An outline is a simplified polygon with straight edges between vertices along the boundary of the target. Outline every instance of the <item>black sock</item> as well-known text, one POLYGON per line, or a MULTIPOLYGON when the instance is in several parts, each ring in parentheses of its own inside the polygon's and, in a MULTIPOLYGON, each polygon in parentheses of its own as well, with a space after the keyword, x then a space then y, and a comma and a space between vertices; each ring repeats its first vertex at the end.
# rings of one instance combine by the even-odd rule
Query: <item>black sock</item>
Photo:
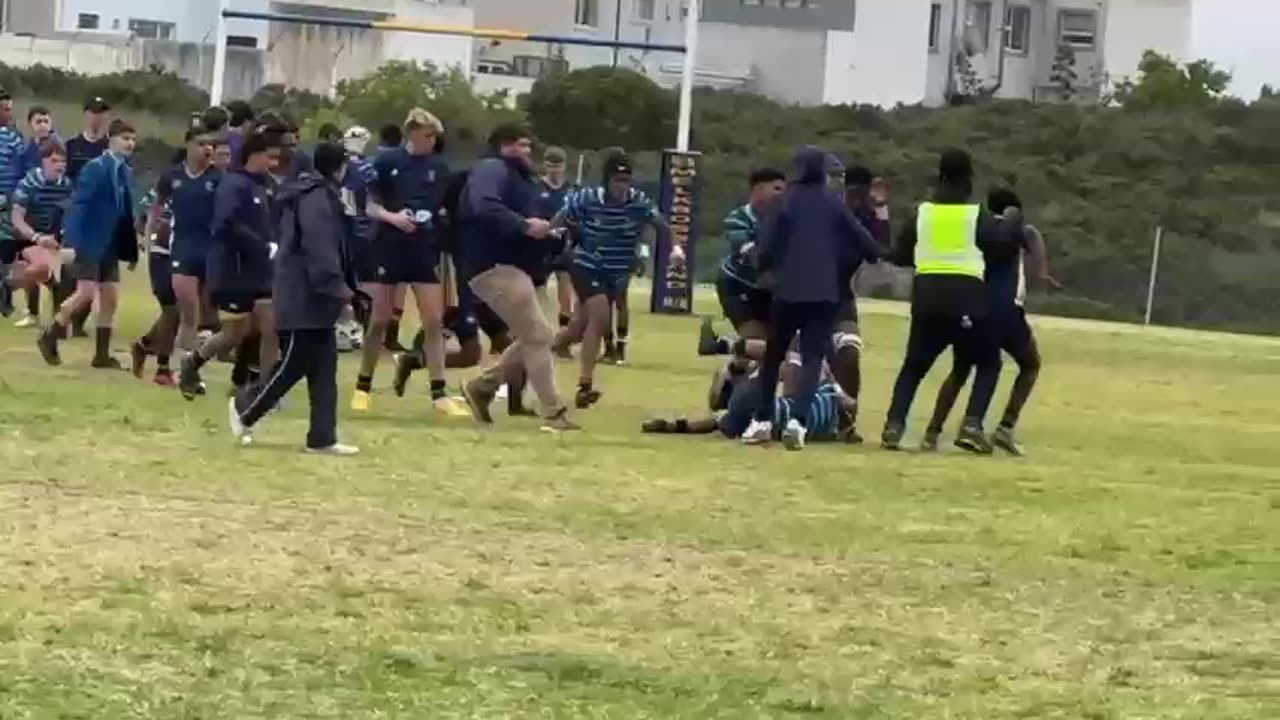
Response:
POLYGON ((432 379, 430 383, 430 388, 431 398, 434 400, 441 399, 446 397, 446 382, 443 380, 436 380, 432 379))
POLYGON ((357 381, 356 388, 358 392, 364 392, 366 393, 371 392, 373 377, 372 375, 359 375, 357 381))
POLYGON ((569 325, 571 319, 568 314, 561 313, 559 316, 559 325, 562 329, 569 325))
POLYGON ((519 377, 508 383, 508 403, 509 411, 514 412, 518 412, 523 410, 523 397, 524 391, 527 381, 527 377, 522 371, 519 377))
POLYGON ((169 372, 170 368, 170 355, 157 355, 157 372, 169 372))
POLYGON ((207 360, 199 351, 193 352, 187 357, 189 357, 193 368, 198 371, 207 363, 207 360))
POLYGON ((231 376, 231 382, 233 386, 238 388, 249 382, 249 375, 250 371, 248 365, 238 360, 233 365, 231 376))
POLYGON ((403 314, 403 310, 397 310, 394 314, 393 318, 388 321, 384 342, 384 346, 393 347, 399 344, 399 339, 400 324, 403 314))
POLYGON ((55 318, 47 331, 54 339, 61 339, 65 337, 67 327, 55 318))
POLYGON ((38 285, 36 288, 27 291, 27 306, 28 314, 32 317, 38 317, 40 313, 40 289, 38 285))
POLYGON ((261 373, 259 368, 251 366, 247 368, 246 376, 249 383, 256 384, 260 379, 261 373))
POLYGON ((112 328, 108 327, 100 327, 95 329, 95 359, 106 359, 109 355, 110 342, 112 334, 112 328))
POLYGON ((747 339, 740 337, 730 343, 728 337, 723 337, 720 341, 729 345, 729 351, 735 356, 741 358, 746 358, 746 353, 747 339))
POLYGON ((590 380, 580 380, 579 385, 579 392, 590 393, 593 389, 593 382, 590 380))

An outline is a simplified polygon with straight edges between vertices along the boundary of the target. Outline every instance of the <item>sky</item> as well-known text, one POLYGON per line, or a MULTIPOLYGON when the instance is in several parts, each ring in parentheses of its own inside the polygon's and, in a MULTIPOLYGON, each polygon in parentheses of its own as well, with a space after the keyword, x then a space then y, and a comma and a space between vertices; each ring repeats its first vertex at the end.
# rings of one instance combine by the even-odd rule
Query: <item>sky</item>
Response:
POLYGON ((1233 93, 1247 99, 1256 98, 1262 85, 1269 82, 1280 90, 1280 0, 1195 0, 1194 8, 1192 48, 1195 56, 1208 58, 1234 73, 1233 93))

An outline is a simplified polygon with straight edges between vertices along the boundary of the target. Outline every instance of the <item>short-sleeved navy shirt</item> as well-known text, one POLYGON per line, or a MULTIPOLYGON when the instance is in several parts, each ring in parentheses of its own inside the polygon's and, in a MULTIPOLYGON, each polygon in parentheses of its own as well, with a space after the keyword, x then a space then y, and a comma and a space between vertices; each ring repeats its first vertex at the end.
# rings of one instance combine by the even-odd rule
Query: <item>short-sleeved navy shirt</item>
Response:
POLYGON ((211 167, 206 169, 199 175, 192 176, 184 163, 179 163, 165 172, 158 181, 156 191, 160 202, 168 202, 172 215, 172 249, 175 254, 185 255, 189 253, 202 256, 206 254, 212 242, 212 223, 216 190, 222 179, 222 173, 211 167))
POLYGON ((537 181, 538 198, 536 216, 540 218, 550 220, 565 206, 566 196, 575 189, 573 185, 567 182, 558 187, 551 186, 544 178, 537 181))
POLYGON ((78 182, 78 178, 81 171, 89 162, 105 153, 108 148, 108 138, 104 136, 97 140, 89 140, 81 133, 67 140, 65 145, 67 152, 67 177, 74 183, 78 182))
MULTIPOLYGON (((396 212, 406 209, 416 212, 426 210, 434 216, 438 213, 450 175, 449 167, 444 158, 434 153, 416 156, 405 149, 388 150, 376 158, 374 165, 378 178, 371 189, 374 197, 387 211, 396 212)), ((388 224, 379 223, 378 232, 379 237, 406 238, 405 234, 388 224)), ((419 233, 425 235, 429 230, 429 226, 420 226, 419 233)))

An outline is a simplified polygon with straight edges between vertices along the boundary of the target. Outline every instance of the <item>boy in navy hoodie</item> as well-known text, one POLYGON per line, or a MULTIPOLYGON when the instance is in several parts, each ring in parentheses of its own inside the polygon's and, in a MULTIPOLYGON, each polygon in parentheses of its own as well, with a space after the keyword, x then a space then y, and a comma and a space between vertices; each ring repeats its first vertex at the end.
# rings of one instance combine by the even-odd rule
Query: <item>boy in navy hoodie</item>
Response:
MULTIPOLYGON (((741 437, 745 444, 766 444, 774 438, 774 400, 781 365, 798 332, 802 364, 801 380, 795 400, 797 408, 810 408, 829 348, 843 293, 840 286, 848 283, 847 269, 862 261, 875 262, 885 253, 845 205, 842 196, 828 189, 827 154, 811 145, 795 154, 795 178, 765 223, 759 242, 758 269, 772 289, 773 299, 764 360, 760 370, 762 401, 752 423, 741 437)), ((803 449, 810 419, 802 414, 791 418, 781 432, 787 449, 803 449)))

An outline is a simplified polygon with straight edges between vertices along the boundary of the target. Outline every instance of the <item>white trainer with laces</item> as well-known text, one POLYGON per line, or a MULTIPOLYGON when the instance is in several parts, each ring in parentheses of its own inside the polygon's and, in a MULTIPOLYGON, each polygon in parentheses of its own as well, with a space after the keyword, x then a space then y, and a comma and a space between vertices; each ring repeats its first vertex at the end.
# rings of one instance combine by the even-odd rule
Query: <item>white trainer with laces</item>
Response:
POLYGON ((234 396, 228 399, 229 427, 232 434, 242 445, 249 445, 253 443, 253 438, 250 428, 246 427, 240 418, 239 412, 236 403, 236 399, 234 396))
POLYGON ((798 451, 804 449, 807 436, 807 430, 797 419, 790 419, 783 433, 782 438, 784 446, 788 451, 798 451))
POLYGON ((741 442, 748 445, 763 445, 771 442, 773 434, 773 426, 771 422, 767 421, 752 420, 750 425, 741 437, 741 442))

